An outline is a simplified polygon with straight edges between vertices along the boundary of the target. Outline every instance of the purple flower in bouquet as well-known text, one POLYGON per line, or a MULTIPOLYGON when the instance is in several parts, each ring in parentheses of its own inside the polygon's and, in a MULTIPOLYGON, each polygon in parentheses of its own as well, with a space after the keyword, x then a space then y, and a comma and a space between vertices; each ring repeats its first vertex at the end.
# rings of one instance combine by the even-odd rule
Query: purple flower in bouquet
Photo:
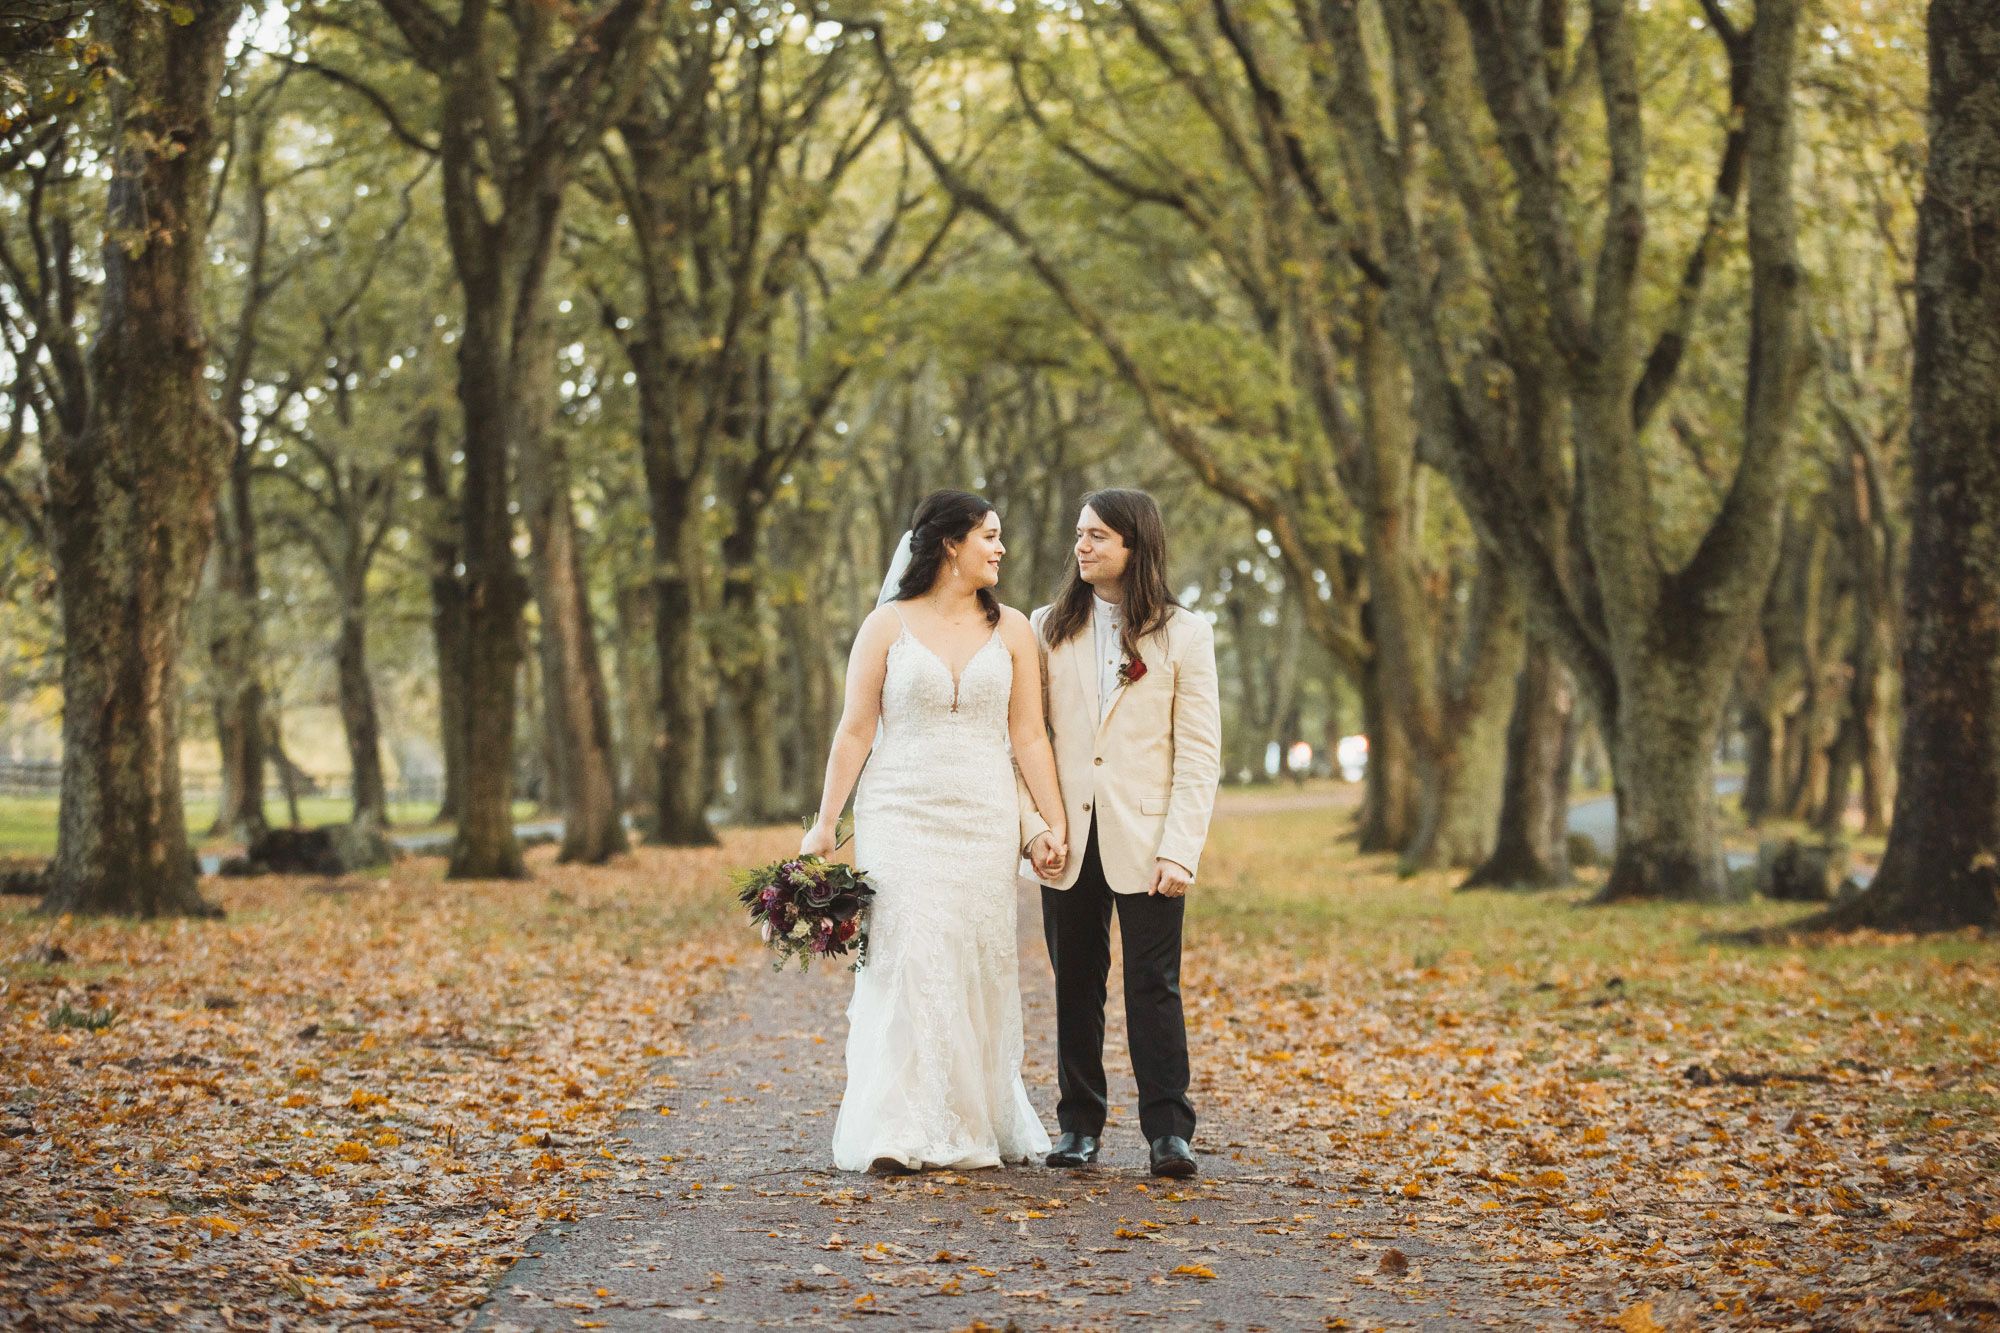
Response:
POLYGON ((788 959, 797 958, 803 968, 816 958, 851 957, 856 968, 865 961, 867 905, 877 892, 864 873, 844 864, 827 862, 815 857, 801 857, 743 869, 733 875, 740 901, 747 909, 763 941, 775 954, 774 965, 781 968, 788 959))

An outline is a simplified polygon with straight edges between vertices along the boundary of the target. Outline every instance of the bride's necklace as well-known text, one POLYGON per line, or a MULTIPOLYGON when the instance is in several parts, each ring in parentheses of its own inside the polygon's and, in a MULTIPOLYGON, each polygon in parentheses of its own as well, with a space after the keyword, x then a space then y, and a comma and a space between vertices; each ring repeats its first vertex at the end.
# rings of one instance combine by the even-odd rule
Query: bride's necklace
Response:
POLYGON ((984 618, 983 610, 973 601, 973 614, 955 617, 945 614, 938 599, 928 596, 923 599, 931 615, 942 625, 952 630, 956 630, 972 626, 984 618))

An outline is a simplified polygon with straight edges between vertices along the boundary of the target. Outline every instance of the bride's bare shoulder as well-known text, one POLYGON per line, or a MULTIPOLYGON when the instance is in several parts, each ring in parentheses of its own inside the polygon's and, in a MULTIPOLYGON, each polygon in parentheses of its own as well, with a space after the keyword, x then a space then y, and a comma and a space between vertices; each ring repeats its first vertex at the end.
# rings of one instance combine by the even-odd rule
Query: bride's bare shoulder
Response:
POLYGON ((1035 633, 1029 617, 1017 608, 1003 604, 999 608, 998 628, 1003 640, 1015 649, 1032 649, 1035 633))
POLYGON ((857 651, 868 650, 883 654, 904 630, 904 622, 892 602, 876 607, 863 621, 856 632, 855 647, 857 651))

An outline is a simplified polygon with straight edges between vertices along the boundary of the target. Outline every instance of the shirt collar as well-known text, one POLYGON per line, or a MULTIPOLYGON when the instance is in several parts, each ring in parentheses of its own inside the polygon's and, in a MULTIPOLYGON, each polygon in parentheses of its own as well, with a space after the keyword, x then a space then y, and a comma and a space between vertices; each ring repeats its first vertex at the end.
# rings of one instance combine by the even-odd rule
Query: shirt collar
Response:
POLYGON ((1122 605, 1112 603, 1093 593, 1094 612, 1097 619, 1115 622, 1122 620, 1122 605))

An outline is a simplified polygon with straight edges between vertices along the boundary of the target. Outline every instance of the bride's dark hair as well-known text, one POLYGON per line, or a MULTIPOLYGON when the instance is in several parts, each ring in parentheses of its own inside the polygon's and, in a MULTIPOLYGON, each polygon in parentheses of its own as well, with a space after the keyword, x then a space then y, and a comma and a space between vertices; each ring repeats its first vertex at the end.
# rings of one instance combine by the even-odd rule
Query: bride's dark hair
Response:
MULTIPOLYGON (((916 507, 911 522, 911 559, 902 576, 894 596, 897 601, 912 600, 926 595, 936 582, 946 557, 946 543, 961 542, 997 508, 981 496, 959 490, 938 490, 925 497, 916 507)), ((978 588, 976 596, 989 624, 998 624, 1000 606, 991 588, 978 588)))

